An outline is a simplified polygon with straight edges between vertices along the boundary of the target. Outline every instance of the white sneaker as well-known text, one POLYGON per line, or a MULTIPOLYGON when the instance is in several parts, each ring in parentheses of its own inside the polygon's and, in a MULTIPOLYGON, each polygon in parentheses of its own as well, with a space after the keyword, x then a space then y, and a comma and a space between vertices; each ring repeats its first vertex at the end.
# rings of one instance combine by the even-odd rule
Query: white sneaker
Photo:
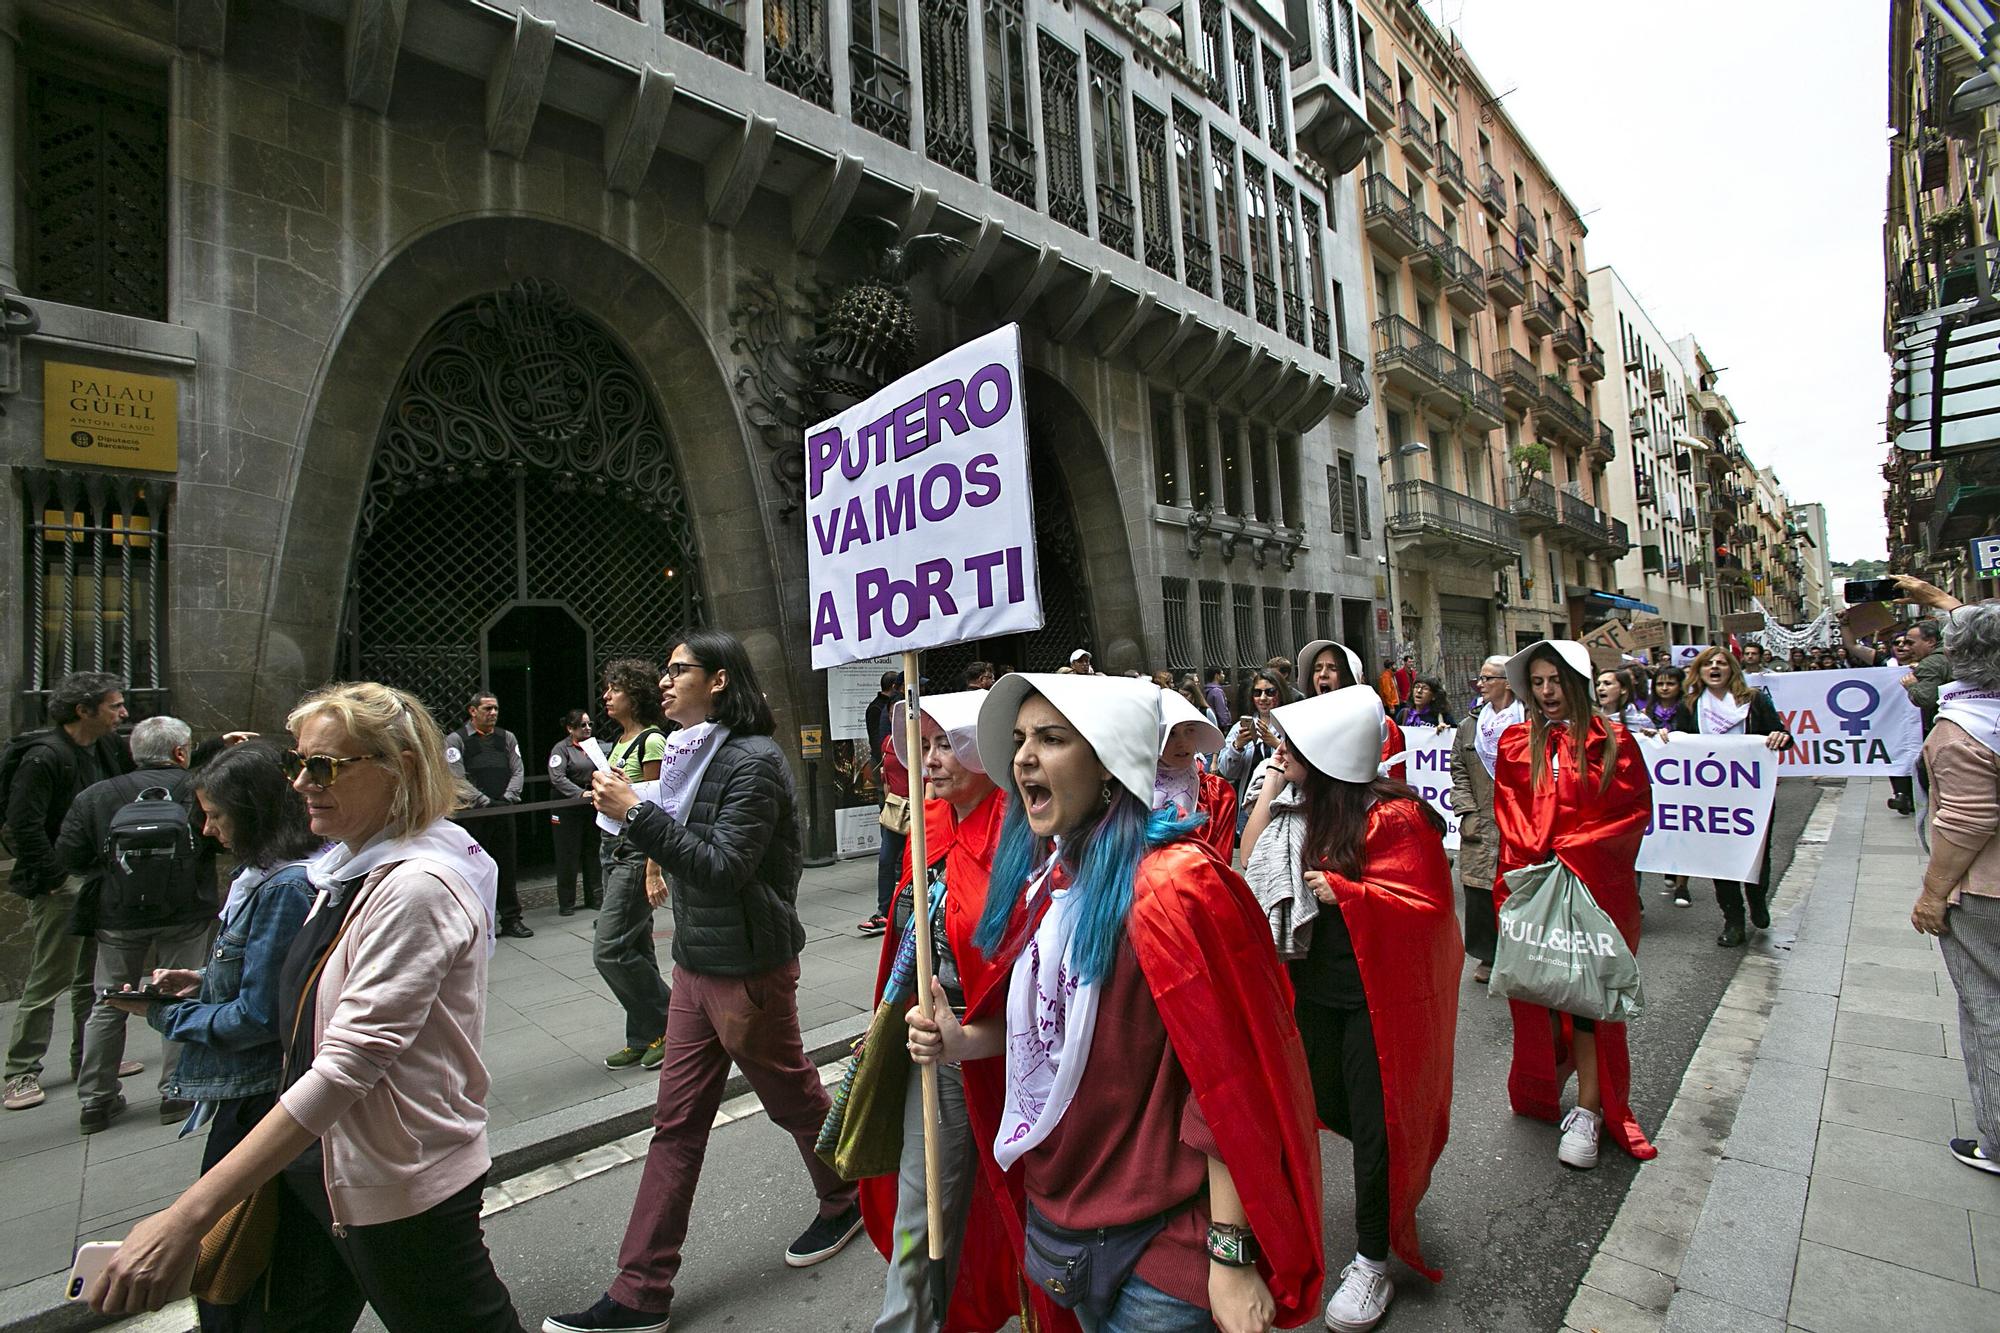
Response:
POLYGON ((1343 1270, 1340 1285, 1330 1300, 1325 1313, 1325 1324, 1336 1333, 1366 1333, 1382 1319, 1393 1299, 1394 1288, 1385 1267, 1379 1269, 1356 1259, 1343 1270))
POLYGON ((1562 1165, 1579 1170, 1593 1169, 1598 1163, 1599 1149, 1598 1145, 1601 1116, 1584 1108, 1578 1107, 1570 1111, 1562 1123, 1563 1133, 1557 1157, 1562 1165))

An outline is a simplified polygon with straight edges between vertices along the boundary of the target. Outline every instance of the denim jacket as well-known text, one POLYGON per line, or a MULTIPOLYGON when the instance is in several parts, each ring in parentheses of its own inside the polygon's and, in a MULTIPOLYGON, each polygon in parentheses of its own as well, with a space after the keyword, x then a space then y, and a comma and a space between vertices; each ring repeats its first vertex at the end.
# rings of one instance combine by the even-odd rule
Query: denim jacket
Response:
POLYGON ((184 1043, 173 1087, 162 1090, 167 1097, 213 1102, 277 1090, 280 1085, 282 1050, 278 1004, 279 971, 307 913, 312 889, 304 865, 284 866, 251 890, 246 898, 224 918, 196 998, 149 1006, 148 1021, 168 1039, 184 1043))

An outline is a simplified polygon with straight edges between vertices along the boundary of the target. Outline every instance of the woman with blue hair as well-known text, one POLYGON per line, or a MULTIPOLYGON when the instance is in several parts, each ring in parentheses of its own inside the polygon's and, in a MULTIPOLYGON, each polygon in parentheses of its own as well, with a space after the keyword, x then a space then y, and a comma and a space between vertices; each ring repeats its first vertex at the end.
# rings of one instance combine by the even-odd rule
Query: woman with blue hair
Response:
POLYGON ((1061 675, 1003 677, 980 709, 978 747, 985 767, 1010 797, 975 945, 1009 972, 960 1022, 934 988, 932 1018, 911 1011, 911 1054, 924 1063, 1006 1056, 993 1152, 1002 1168, 1019 1166, 1027 1200, 1023 1269, 1055 1303, 1073 1309, 1086 1331, 1163 1333, 1220 1327, 1228 1333, 1297 1324, 1315 1310, 1323 1272, 1320 1181, 1311 1087, 1285 981, 1263 918, 1241 878, 1188 835, 1195 823, 1174 809, 1151 810, 1159 750, 1160 692, 1145 682, 1061 675))

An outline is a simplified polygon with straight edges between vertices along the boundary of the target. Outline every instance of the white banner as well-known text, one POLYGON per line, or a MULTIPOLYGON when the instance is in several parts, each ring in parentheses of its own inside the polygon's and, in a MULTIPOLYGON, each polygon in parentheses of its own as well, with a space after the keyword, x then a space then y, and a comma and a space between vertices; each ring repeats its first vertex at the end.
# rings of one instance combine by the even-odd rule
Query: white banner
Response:
POLYGON ((1450 769, 1450 760, 1456 729, 1438 731, 1430 727, 1418 726, 1403 730, 1407 748, 1401 757, 1407 764, 1407 780, 1444 819, 1447 827, 1444 845, 1449 852, 1459 849, 1459 820, 1451 808, 1452 775, 1450 769))
POLYGON ((1019 328, 1011 325, 949 351, 846 411, 812 428, 806 435, 806 518, 814 668, 1043 627, 1026 440, 1019 328))
MULTIPOLYGON (((1767 831, 1780 767, 1777 754, 1766 749, 1762 737, 1674 735, 1671 740, 1640 740, 1653 785, 1654 818, 1641 847, 1636 867, 1644 871, 1736 880, 1755 879, 1767 831)), ((1450 757, 1454 732, 1417 728, 1406 731, 1408 780, 1447 823, 1446 850, 1459 849, 1458 820, 1451 809, 1450 757)))
POLYGON ((1757 880, 1779 774, 1778 752, 1768 750, 1763 736, 1713 736, 1662 732, 1658 737, 1638 739, 1652 782, 1653 817, 1635 863, 1639 871, 1746 882, 1757 880))
POLYGON ((1900 665, 1827 671, 1761 673, 1749 679, 1769 691, 1777 710, 1798 744, 1777 758, 1781 777, 1839 776, 1906 776, 1913 771, 1923 740, 1921 714, 1900 682, 1910 669, 1900 665))

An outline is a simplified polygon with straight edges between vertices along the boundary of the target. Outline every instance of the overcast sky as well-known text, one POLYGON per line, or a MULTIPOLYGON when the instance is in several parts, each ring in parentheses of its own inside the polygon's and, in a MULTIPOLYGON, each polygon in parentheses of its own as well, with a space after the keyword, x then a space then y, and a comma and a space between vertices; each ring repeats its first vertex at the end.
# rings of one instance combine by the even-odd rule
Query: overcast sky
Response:
MULTIPOLYGON (((1886 198, 1887 6, 1876 0, 1845 0, 1813 5, 1755 0, 1686 0, 1671 6, 1580 0, 1422 0, 1436 22, 1452 27, 1543 161, 1586 217, 1588 265, 1613 265, 1669 339, 1693 332, 1722 374, 1719 385, 1743 420, 1741 438, 1755 463, 1774 466, 1792 502, 1825 502, 1832 559, 1880 558, 1885 552, 1881 467, 1888 371, 1881 345, 1883 298, 1881 227, 1886 198)), ((1597 331, 1614 362, 1617 336, 1597 331)))

